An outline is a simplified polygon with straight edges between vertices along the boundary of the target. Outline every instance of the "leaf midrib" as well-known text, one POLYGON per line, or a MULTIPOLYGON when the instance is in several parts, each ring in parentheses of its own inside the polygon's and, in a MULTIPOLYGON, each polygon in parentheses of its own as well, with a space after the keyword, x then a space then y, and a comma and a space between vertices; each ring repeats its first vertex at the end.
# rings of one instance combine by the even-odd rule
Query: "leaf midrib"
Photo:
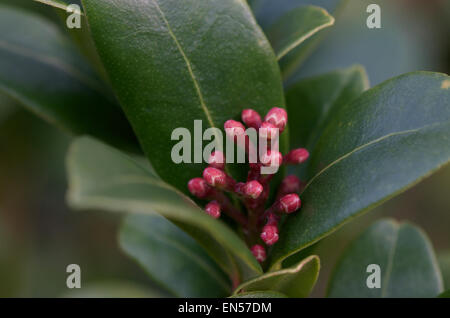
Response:
POLYGON ((159 5, 157 0, 152 0, 167 28, 168 33, 173 40, 185 63, 189 74, 192 81, 202 109, 211 127, 215 128, 213 120, 205 102, 200 86, 194 73, 192 67, 191 63, 189 59, 183 49, 176 36, 172 30, 170 25, 159 5))
POLYGON ((317 26, 299 38, 289 45, 279 53, 277 55, 277 60, 280 60, 293 49, 300 45, 301 44, 310 37, 323 29, 324 29, 334 24, 335 20, 334 17, 329 14, 326 10, 321 8, 323 12, 327 17, 329 21, 318 26, 317 26))
POLYGON ((424 129, 445 123, 441 122, 439 123, 435 123, 423 126, 419 128, 413 129, 394 132, 385 135, 370 141, 364 144, 357 147, 343 155, 338 158, 329 164, 312 177, 303 190, 302 193, 306 191, 306 190, 314 181, 318 177, 326 171, 341 161, 347 158, 353 154, 370 146, 382 141, 391 137, 418 132, 424 129))
POLYGON ((397 227, 397 229, 395 237, 392 248, 391 249, 388 256, 388 263, 386 273, 383 278, 382 285, 383 286, 381 292, 380 296, 381 298, 386 297, 387 290, 389 285, 390 278, 392 271, 397 244, 399 236, 400 228, 401 227, 397 227))

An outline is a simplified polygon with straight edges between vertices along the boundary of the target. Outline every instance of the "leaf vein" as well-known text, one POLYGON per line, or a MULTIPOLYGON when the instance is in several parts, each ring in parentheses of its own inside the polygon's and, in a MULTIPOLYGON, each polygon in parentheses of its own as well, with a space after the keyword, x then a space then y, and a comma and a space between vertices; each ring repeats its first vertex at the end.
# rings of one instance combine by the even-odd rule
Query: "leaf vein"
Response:
POLYGON ((345 159, 355 153, 372 145, 394 136, 412 133, 417 132, 427 127, 435 125, 433 124, 427 125, 419 128, 395 132, 390 133, 370 141, 364 144, 357 147, 345 154, 340 157, 329 164, 312 177, 303 190, 303 193, 314 181, 314 180, 326 171, 341 161, 345 159))
POLYGON ((157 1, 158 0, 152 0, 162 19, 166 25, 168 32, 170 36, 173 40, 178 50, 182 56, 194 85, 195 90, 199 99, 200 104, 205 115, 211 127, 215 127, 214 123, 211 116, 204 99, 200 86, 194 73, 192 67, 191 63, 174 33, 173 32, 168 21, 165 16, 164 12, 161 9, 157 1))

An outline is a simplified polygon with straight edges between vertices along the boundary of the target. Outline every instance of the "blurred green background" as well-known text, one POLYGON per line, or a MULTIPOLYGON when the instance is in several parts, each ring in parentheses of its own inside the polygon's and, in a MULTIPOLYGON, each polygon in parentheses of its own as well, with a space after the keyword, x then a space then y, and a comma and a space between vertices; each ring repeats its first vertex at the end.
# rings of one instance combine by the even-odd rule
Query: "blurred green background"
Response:
MULTIPOLYGON (((77 292, 69 291, 66 286, 66 266, 73 263, 81 265, 83 296, 114 296, 165 295, 156 288, 143 271, 122 253, 118 247, 116 233, 122 216, 98 211, 71 212, 65 204, 66 179, 64 163, 66 153, 71 137, 42 121, 11 100, 0 94, 0 297, 45 297, 78 296, 77 292), (119 285, 119 292, 113 291, 119 285)), ((300 69, 291 76, 289 83, 311 75, 358 63, 366 68, 372 85, 399 74, 416 70, 426 70, 450 73, 450 0, 420 0, 372 1, 351 0, 341 9, 335 25, 300 69), (367 16, 365 9, 369 3, 379 3, 382 9, 382 29, 369 30, 364 22, 367 16)), ((314 251, 321 255, 322 267, 319 282, 311 296, 323 296, 330 271, 342 249, 372 221, 386 215, 401 220, 407 219, 423 227, 431 239, 443 266, 446 289, 450 287, 450 165, 408 191, 344 227, 317 245, 314 251)), ((291 8, 307 3, 325 6, 331 13, 335 10, 337 1, 265 0, 266 6, 258 9, 270 12, 273 6, 291 8)), ((0 0, 0 2, 34 11, 57 23, 59 18, 52 9, 30 0, 0 0)))

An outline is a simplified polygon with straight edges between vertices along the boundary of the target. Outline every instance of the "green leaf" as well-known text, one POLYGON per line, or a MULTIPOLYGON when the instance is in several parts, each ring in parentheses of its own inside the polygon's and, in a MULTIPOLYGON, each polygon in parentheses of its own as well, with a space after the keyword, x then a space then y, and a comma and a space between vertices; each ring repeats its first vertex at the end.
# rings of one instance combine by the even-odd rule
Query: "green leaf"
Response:
POLYGON ((449 105, 450 89, 446 88, 450 78, 444 74, 419 72, 403 75, 387 81, 367 91, 353 101, 339 108, 333 115, 320 137, 310 159, 308 171, 311 177, 301 197, 303 205, 301 210, 288 218, 283 227, 279 242, 273 247, 272 264, 276 263, 330 234, 346 222, 412 186, 450 161, 449 137, 450 133, 450 109, 449 105))
POLYGON ((343 0, 247 0, 259 24, 265 30, 273 24, 283 15, 292 10, 301 6, 310 5, 315 5, 324 8, 330 12, 335 11, 342 1, 343 0))
POLYGON ((138 137, 145 152, 158 174, 162 179, 186 193, 189 179, 200 176, 205 164, 194 163, 186 164, 175 164, 171 157, 172 147, 179 142, 170 140, 173 129, 181 127, 188 128, 193 136, 194 120, 202 120, 203 129, 210 127, 222 128, 225 121, 231 118, 238 119, 243 108, 251 107, 263 114, 275 106, 284 107, 284 100, 279 70, 275 56, 267 40, 255 21, 245 0, 227 1, 220 0, 200 1, 196 0, 136 1, 127 0, 112 2, 108 0, 84 0, 83 4, 97 49, 120 101, 138 137))
POLYGON ((357 65, 348 68, 335 71, 314 77, 302 80, 289 87, 286 92, 286 98, 287 110, 289 114, 290 130, 290 149, 301 147, 305 147, 312 153, 315 144, 327 125, 333 118, 333 113, 339 110, 340 107, 356 98, 365 90, 369 88, 368 78, 363 67, 357 65))
POLYGON ((407 223, 399 224, 388 218, 375 223, 350 245, 339 261, 330 282, 328 297, 436 297, 443 289, 442 281, 433 250, 431 244, 425 234, 417 227, 407 223), (380 265, 380 288, 367 288, 366 280, 372 282, 371 275, 375 275, 373 271, 366 272, 368 264, 380 265))
POLYGON ((150 276, 177 297, 223 297, 230 294, 231 285, 223 273, 198 244, 192 238, 160 215, 130 215, 125 220, 120 233, 120 244, 123 250, 137 261, 150 276))
POLYGON ((32 0, 52 7, 66 11, 69 4, 67 2, 59 0, 32 0))
POLYGON ((59 17, 59 22, 63 24, 63 28, 67 30, 71 38, 78 47, 80 51, 88 60, 95 69, 102 79, 109 83, 109 80, 97 52, 89 31, 89 27, 82 11, 80 13, 80 28, 72 28, 70 29, 66 27, 66 20, 74 13, 71 11, 67 12, 69 5, 74 4, 79 5, 81 10, 81 0, 71 0, 70 2, 58 0, 59 1, 51 0, 33 0, 35 1, 52 7, 56 9, 56 12, 59 17))
POLYGON ((109 143, 128 149, 136 147, 136 141, 133 133, 122 111, 110 96, 105 93, 103 85, 96 77, 88 65, 62 33, 57 26, 41 17, 29 13, 0 6, 0 29, 9 30, 0 34, 0 91, 50 122, 77 135, 82 134, 90 134, 109 143))
MULTIPOLYGON (((260 0, 254 0, 250 2, 257 20, 267 34, 269 34, 272 27, 278 21, 282 21, 289 16, 291 11, 299 10, 300 7, 310 5, 318 6, 332 13, 333 16, 338 18, 343 7, 347 4, 348 0, 260 0)), ((308 56, 312 53, 328 32, 318 32, 304 41, 301 46, 296 47, 279 61, 283 79, 285 84, 290 82, 293 76, 299 69, 308 56)), ((301 20, 294 20, 294 23, 301 23, 301 20)))
POLYGON ((439 295, 438 298, 450 298, 450 290, 448 290, 444 292, 439 295))
POLYGON ((261 267, 242 240, 220 220, 213 219, 198 207, 194 202, 171 186, 165 183, 156 176, 151 171, 124 154, 108 146, 90 138, 83 137, 76 140, 71 147, 68 157, 68 166, 69 184, 68 201, 73 207, 81 209, 102 209, 110 211, 151 214, 155 212, 161 214, 181 227, 197 240, 210 254, 215 261, 234 279, 238 279, 240 274, 244 280, 262 273, 261 267))
MULTIPOLYGON (((292 10, 285 14, 266 31, 267 36, 275 52, 278 59, 280 59, 300 45, 306 40, 321 30, 334 24, 334 19, 325 9, 315 6, 303 6, 292 10)), ((294 54, 289 57, 293 60, 295 59, 294 54)), ((298 55, 301 51, 297 51, 298 55)))
POLYGON ((254 292, 243 293, 235 295, 234 295, 228 298, 287 298, 287 296, 275 291, 256 291, 254 292))
POLYGON ((248 281, 240 285, 234 292, 235 295, 241 292, 263 291, 267 290, 280 292, 290 297, 306 297, 309 295, 317 280, 320 268, 320 260, 315 254, 303 260, 296 265, 289 268, 271 272, 265 274, 248 281))

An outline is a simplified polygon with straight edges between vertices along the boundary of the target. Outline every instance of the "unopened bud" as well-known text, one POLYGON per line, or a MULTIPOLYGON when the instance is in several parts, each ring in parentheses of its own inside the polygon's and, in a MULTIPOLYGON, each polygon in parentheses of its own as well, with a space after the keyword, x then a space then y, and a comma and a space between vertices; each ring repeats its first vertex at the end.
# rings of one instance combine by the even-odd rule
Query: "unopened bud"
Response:
POLYGON ((279 208, 281 212, 288 213, 286 214, 292 213, 299 209, 301 205, 301 201, 298 195, 291 193, 293 194, 288 194, 282 197, 279 201, 279 208))
POLYGON ((289 152, 283 159, 286 164, 300 164, 304 162, 308 159, 309 155, 309 152, 304 148, 297 148, 299 149, 294 149, 289 152))
POLYGON ((188 183, 188 188, 192 195, 193 195, 199 198, 203 198, 207 197, 210 193, 212 189, 210 187, 203 178, 192 178, 188 183))
POLYGON ((206 213, 216 219, 220 217, 221 213, 221 208, 218 202, 216 201, 212 201, 206 205, 205 209, 206 213))
POLYGON ((281 153, 275 150, 268 150, 266 153, 261 156, 261 161, 264 166, 280 166, 283 161, 283 157, 281 153))
POLYGON ((286 112, 283 108, 273 107, 267 114, 263 120, 272 124, 277 127, 280 131, 280 133, 283 131, 287 123, 287 114, 286 112))
POLYGON ((263 246, 256 244, 251 249, 252 254, 254 255, 257 261, 261 263, 265 261, 266 257, 266 252, 263 246))
POLYGON ((271 123, 267 122, 263 122, 260 127, 259 130, 259 136, 263 138, 265 138, 269 140, 274 139, 276 138, 280 131, 277 126, 276 126, 271 123))
POLYGON ((243 135, 245 132, 245 128, 243 124, 237 121, 233 120, 227 120, 224 125, 225 130, 226 134, 230 137, 235 137, 243 135))
POLYGON ((272 225, 265 225, 262 230, 262 232, 260 236, 263 241, 268 245, 272 245, 276 243, 278 241, 279 237, 278 233, 278 229, 276 226, 272 225))
POLYGON ((263 191, 263 187, 258 181, 254 180, 248 182, 244 185, 242 190, 244 195, 253 199, 257 199, 261 194, 263 191))
POLYGON ((206 182, 209 185, 220 189, 224 189, 228 191, 232 190, 235 184, 234 180, 230 177, 223 171, 219 169, 210 167, 207 167, 203 172, 203 178, 206 182))
POLYGON ((209 166, 215 168, 222 170, 225 168, 225 158, 224 154, 220 151, 216 151, 212 152, 208 160, 209 166))
POLYGON ((242 120, 247 126, 252 128, 257 129, 260 127, 262 121, 260 115, 255 110, 251 109, 244 109, 242 112, 241 116, 242 120))

